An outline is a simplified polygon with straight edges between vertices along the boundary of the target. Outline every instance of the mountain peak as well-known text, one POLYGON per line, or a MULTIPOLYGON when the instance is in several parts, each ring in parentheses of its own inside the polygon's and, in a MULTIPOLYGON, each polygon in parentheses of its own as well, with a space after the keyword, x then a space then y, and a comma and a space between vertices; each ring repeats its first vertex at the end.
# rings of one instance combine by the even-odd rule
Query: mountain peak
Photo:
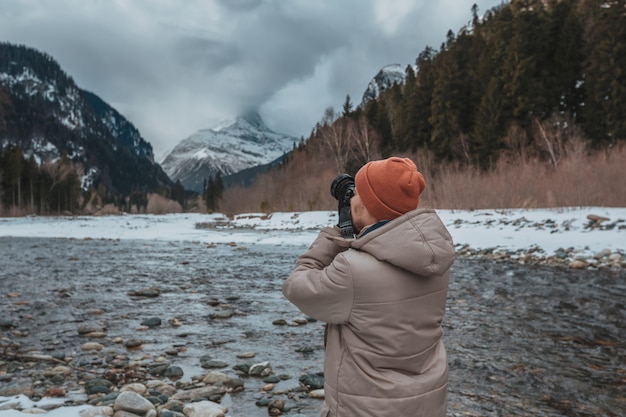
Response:
POLYGON ((257 111, 249 111, 237 117, 237 123, 242 121, 246 122, 256 128, 260 130, 268 130, 265 124, 260 115, 257 111))
POLYGON ((369 101, 378 97, 381 92, 391 87, 394 83, 401 84, 405 82, 406 75, 405 68, 400 64, 390 64, 383 67, 374 77, 370 82, 365 92, 364 92, 360 106, 364 106, 369 101))
POLYGON ((268 164, 283 156, 283 154, 290 151, 296 138, 288 135, 274 132, 267 127, 258 112, 251 111, 238 116, 235 120, 225 121, 212 128, 201 130, 184 139, 163 159, 162 166, 168 175, 175 181, 179 180, 187 190, 202 191, 203 181, 219 172, 225 177, 245 170, 268 164))
POLYGON ((269 130, 262 119, 259 113, 255 111, 250 111, 242 114, 238 116, 234 119, 227 119, 220 122, 215 126, 209 129, 215 132, 219 132, 227 129, 246 128, 248 125, 255 129, 261 131, 269 130))

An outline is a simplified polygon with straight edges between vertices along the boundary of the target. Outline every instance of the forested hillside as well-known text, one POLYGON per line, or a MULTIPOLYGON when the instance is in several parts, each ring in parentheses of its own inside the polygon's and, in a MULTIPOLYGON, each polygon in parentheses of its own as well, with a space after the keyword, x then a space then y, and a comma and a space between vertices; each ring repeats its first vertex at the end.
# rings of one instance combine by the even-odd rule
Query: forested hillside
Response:
MULTIPOLYGON (((222 205, 228 211, 275 210, 330 208, 334 204, 327 190, 334 175, 341 172, 353 173, 368 160, 391 155, 410 155, 430 180, 430 201, 446 205, 436 194, 450 194, 440 181, 446 175, 456 171, 460 178, 488 179, 492 184, 506 165, 510 171, 515 164, 535 165, 534 171, 547 179, 574 158, 581 169, 593 161, 604 168, 624 166, 624 147, 620 146, 626 136, 626 2, 622 0, 514 0, 481 14, 475 5, 468 13, 470 23, 456 32, 450 30, 438 50, 428 47, 416 57, 416 72, 408 64, 405 84, 392 86, 362 108, 354 109, 348 96, 340 114, 329 108, 304 144, 292 153, 291 162, 264 177, 246 194, 247 200, 244 207, 241 190, 227 190, 222 205), (293 188, 298 188, 309 197, 301 201, 282 201, 287 188, 293 197, 293 188)), ((549 186, 543 197, 532 197, 533 205, 559 204, 557 198, 546 198, 545 194, 555 195, 549 186)), ((502 205, 528 204, 529 199, 521 195, 502 205)), ((605 182, 599 171, 591 170, 589 181, 605 182)), ((577 185, 559 183, 553 189, 577 185)), ((602 204, 601 194, 592 201, 602 204)), ((619 204, 611 194, 611 204, 619 204)), ((605 174, 615 179, 616 172, 605 174)))
POLYGON ((152 146, 144 140, 138 130, 118 112, 96 95, 79 88, 51 56, 29 47, 0 42, 0 214, 37 214, 92 212, 108 204, 120 210, 128 210, 131 206, 146 207, 149 193, 159 193, 165 196, 177 197, 184 204, 184 189, 173 183, 154 160, 152 146))

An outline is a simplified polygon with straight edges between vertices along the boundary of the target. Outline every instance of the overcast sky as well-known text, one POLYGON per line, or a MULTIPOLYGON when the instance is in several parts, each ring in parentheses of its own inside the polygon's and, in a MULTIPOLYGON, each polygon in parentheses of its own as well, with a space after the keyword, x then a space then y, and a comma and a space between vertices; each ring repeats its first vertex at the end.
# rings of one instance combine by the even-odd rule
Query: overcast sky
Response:
POLYGON ((477 3, 480 15, 503 1, 496 0, 0 0, 0 40, 32 47, 51 55, 81 88, 94 92, 127 117, 153 146, 157 156, 198 130, 211 127, 248 109, 257 109, 269 127, 278 132, 307 137, 328 106, 340 110, 347 93, 357 105, 369 82, 382 67, 389 64, 411 65, 427 45, 438 49, 450 28, 456 33, 471 20, 471 6, 477 3))

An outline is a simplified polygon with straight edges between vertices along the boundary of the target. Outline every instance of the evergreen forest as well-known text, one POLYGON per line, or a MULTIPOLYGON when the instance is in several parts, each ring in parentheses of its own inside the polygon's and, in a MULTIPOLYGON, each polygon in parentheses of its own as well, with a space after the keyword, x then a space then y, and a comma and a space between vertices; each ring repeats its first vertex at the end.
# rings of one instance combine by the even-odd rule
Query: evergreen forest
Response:
POLYGON ((595 148, 609 146, 626 137, 626 3, 622 0, 570 0, 566 1, 517 0, 488 11, 481 20, 476 5, 472 9, 471 25, 464 27, 456 34, 450 31, 439 49, 426 48, 416 59, 414 72, 412 65, 408 67, 405 85, 395 85, 363 109, 348 113, 348 117, 358 117, 362 114, 379 137, 382 157, 395 153, 423 149, 433 152, 437 160, 455 160, 488 168, 497 160, 502 151, 517 146, 532 146, 533 142, 544 140, 539 127, 545 121, 567 134, 579 128, 595 148))

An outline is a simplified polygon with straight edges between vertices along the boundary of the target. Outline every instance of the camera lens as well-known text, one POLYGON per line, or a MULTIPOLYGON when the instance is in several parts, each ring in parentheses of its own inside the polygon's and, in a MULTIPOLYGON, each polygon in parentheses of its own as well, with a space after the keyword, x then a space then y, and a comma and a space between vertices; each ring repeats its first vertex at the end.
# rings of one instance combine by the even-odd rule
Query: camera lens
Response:
POLYGON ((335 178, 331 185, 331 194, 336 200, 343 201, 345 198, 347 193, 350 192, 349 197, 352 197, 354 188, 354 179, 348 174, 341 174, 335 178))

